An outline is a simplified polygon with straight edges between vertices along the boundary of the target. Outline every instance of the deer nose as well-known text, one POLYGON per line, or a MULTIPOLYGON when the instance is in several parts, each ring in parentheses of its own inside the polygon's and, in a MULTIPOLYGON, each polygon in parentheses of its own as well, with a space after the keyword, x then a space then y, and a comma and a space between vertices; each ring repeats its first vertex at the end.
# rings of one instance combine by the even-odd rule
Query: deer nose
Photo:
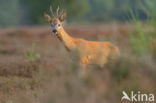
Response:
POLYGON ((57 30, 55 28, 52 32, 56 34, 57 32, 57 30))

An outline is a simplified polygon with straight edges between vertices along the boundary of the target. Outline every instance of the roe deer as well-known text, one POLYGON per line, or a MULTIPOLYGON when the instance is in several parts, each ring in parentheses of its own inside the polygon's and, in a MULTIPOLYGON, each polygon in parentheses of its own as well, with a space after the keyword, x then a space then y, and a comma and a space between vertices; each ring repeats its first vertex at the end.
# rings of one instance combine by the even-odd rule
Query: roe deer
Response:
POLYGON ((119 50, 118 47, 109 42, 101 42, 89 41, 82 39, 71 37, 64 29, 62 25, 62 22, 65 20, 66 16, 66 11, 63 11, 60 15, 59 12, 59 8, 58 6, 56 13, 56 17, 54 14, 51 7, 50 6, 50 11, 52 14, 50 17, 48 14, 44 13, 44 15, 46 19, 50 24, 52 29, 53 34, 55 34, 58 39, 63 43, 65 47, 68 52, 75 51, 77 52, 80 59, 79 62, 82 67, 84 73, 85 71, 85 69, 88 64, 95 64, 102 67, 111 60, 115 59, 119 54, 119 50))

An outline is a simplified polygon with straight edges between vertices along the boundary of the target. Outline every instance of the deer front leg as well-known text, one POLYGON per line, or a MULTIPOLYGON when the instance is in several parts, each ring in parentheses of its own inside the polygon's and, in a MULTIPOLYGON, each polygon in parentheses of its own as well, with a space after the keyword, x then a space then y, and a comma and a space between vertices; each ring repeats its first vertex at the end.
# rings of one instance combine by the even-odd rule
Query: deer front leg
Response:
POLYGON ((85 75, 87 64, 81 63, 80 62, 81 70, 81 75, 85 75))
POLYGON ((88 56, 84 56, 86 57, 82 57, 80 63, 80 67, 81 65, 82 70, 81 74, 84 75, 86 71, 86 68, 89 63, 89 61, 88 56))

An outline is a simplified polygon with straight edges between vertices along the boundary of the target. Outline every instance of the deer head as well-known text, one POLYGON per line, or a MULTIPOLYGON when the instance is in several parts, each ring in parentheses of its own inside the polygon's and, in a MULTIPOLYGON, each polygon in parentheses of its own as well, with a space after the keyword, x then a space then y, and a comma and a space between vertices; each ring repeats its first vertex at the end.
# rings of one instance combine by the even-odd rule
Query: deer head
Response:
POLYGON ((50 24, 51 25, 52 31, 54 34, 58 34, 60 31, 61 30, 63 21, 66 19, 66 11, 64 11, 61 13, 59 13, 60 9, 59 10, 59 5, 56 11, 56 15, 54 15, 54 13, 52 9, 52 7, 50 7, 51 16, 50 16, 46 13, 44 13, 44 14, 46 21, 48 21, 50 24))

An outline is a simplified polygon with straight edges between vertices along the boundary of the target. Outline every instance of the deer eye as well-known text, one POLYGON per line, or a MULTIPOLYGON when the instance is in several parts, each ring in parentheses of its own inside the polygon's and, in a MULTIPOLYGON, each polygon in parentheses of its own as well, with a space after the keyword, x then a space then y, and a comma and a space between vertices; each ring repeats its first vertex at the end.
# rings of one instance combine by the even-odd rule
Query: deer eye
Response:
POLYGON ((51 24, 52 27, 54 27, 54 24, 51 24))
POLYGON ((58 27, 60 27, 60 24, 58 24, 58 27))

